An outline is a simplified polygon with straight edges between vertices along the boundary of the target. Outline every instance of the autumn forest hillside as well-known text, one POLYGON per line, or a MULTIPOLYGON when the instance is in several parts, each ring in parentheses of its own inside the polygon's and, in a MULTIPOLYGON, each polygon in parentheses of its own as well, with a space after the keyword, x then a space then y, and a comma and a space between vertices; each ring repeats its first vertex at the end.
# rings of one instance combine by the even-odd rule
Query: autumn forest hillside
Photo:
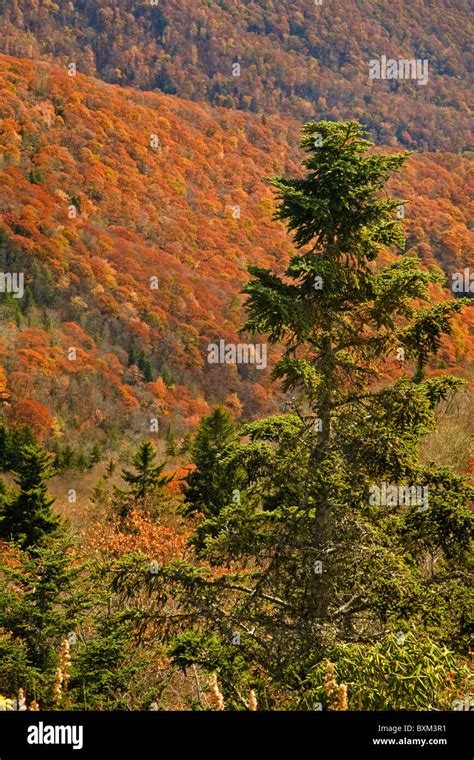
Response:
POLYGON ((447 711, 472 709, 472 576, 474 283, 472 144, 468 119, 471 21, 465 0, 0 0, 0 677, 0 722, 4 711, 305 711, 350 711, 407 711, 447 711))
MULTIPOLYGON (((2 309, 2 389, 11 421, 29 421, 42 436, 61 435, 71 425, 77 439, 118 435, 126 431, 132 439, 148 428, 150 418, 157 418, 162 434, 171 426, 179 436, 192 429, 214 403, 224 403, 236 417, 251 417, 277 406, 267 371, 248 365, 214 367, 206 362, 208 344, 220 339, 237 341, 243 298, 238 294, 247 278, 247 265, 258 263, 283 272, 291 250, 291 240, 281 224, 272 220, 274 204, 265 176, 282 173, 298 174, 297 122, 287 117, 257 115, 197 104, 160 93, 143 93, 113 85, 45 63, 1 57, 2 146, 3 150, 2 253, 4 264, 25 272, 26 299, 16 300, 11 294, 2 309), (69 358, 68 350, 77 349, 74 361, 69 358)), ((472 262, 473 247, 466 193, 469 160, 457 154, 436 152, 413 155, 405 171, 391 185, 397 196, 406 200, 406 253, 419 257, 426 266, 439 265, 446 274, 445 288, 437 286, 437 299, 452 297, 450 275, 472 262)), ((471 351, 470 314, 457 319, 453 336, 446 340, 432 367, 466 367, 471 351)))

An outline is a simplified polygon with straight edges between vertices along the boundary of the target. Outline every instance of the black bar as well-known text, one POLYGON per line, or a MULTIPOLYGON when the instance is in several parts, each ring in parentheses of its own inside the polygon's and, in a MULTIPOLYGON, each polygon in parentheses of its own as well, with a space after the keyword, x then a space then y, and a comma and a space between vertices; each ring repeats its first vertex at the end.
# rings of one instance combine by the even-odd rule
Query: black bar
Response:
POLYGON ((242 760, 252 760, 260 753, 263 760, 272 756, 280 757, 285 752, 312 760, 343 757, 342 752, 355 753, 361 757, 378 757, 449 758, 453 760, 472 760, 472 716, 470 712, 271 712, 157 712, 0 712, 0 760, 21 760, 25 757, 52 758, 131 758, 135 759, 169 757, 180 760, 185 752, 223 759, 242 752, 242 760), (32 740, 68 740, 77 744, 77 750, 70 744, 28 744, 28 736, 32 740), (56 731, 55 726, 63 726, 64 730, 56 731))

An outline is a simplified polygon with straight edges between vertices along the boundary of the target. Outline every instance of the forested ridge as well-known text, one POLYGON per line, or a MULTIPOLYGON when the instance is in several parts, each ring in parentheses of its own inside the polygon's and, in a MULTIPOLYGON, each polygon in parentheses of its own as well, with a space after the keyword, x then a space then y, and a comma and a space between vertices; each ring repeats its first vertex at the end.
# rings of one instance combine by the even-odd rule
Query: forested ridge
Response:
POLYGON ((3 52, 20 57, 50 57, 66 66, 74 61, 80 71, 120 84, 147 90, 156 88, 168 93, 221 106, 268 113, 288 113, 302 121, 314 118, 357 118, 370 126, 379 143, 459 152, 471 148, 468 101, 473 27, 469 4, 460 0, 437 2, 390 0, 324 0, 319 4, 305 0, 220 0, 160 0, 156 3, 131 0, 104 0, 99 5, 93 0, 13 0, 0 3, 4 25, 3 52), (381 55, 429 60, 432 87, 421 87, 415 82, 367 82, 369 60, 381 55), (238 79, 233 73, 233 65, 240 62, 241 70, 238 79))
POLYGON ((472 168, 467 117, 469 20, 465 3, 411 2, 183 2, 0 0, 4 31, 0 61, 0 710, 465 710, 471 705, 472 455, 473 253, 472 168), (379 55, 429 58, 430 82, 369 80, 368 60, 379 55))

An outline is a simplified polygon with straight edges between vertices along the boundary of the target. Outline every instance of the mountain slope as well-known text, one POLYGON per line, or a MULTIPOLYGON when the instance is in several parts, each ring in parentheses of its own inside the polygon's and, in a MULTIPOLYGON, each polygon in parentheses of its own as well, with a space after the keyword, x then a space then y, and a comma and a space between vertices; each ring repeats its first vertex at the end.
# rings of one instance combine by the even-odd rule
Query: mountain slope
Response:
POLYGON ((461 0, 429 2, 425 0, 323 0, 319 6, 311 0, 160 0, 156 2, 137 2, 133 0, 56 0, 1 0, 0 6, 3 34, 2 52, 18 56, 52 58, 66 67, 73 64, 83 73, 99 76, 107 81, 144 89, 157 89, 184 97, 247 110, 291 114, 301 120, 358 118, 368 124, 381 144, 401 144, 416 148, 462 151, 470 146, 469 99, 469 76, 473 27, 469 4, 461 0), (415 81, 373 81, 369 79, 369 60, 381 57, 428 60, 429 82, 422 86, 415 81))
MULTIPOLYGON (((268 118, 199 105, 162 94, 143 93, 110 85, 80 74, 73 78, 54 66, 1 56, 0 60, 2 124, 2 271, 25 272, 26 298, 2 297, 0 356, 9 414, 18 419, 31 417, 40 431, 85 436, 102 429, 119 438, 125 429, 132 437, 149 431, 150 418, 158 418, 161 432, 171 419, 180 435, 195 424, 214 402, 226 403, 237 414, 255 415, 263 409, 275 408, 278 402, 270 388, 269 373, 248 365, 211 366, 207 362, 207 345, 220 340, 239 342, 237 331, 243 317, 239 292, 247 278, 247 264, 256 263, 282 271, 291 251, 291 243, 280 224, 272 220, 273 196, 263 177, 275 173, 299 173, 298 124, 290 119, 268 118)), ((414 200, 407 208, 407 251, 452 272, 472 262, 472 235, 468 228, 469 211, 463 189, 469 162, 458 156, 433 153, 412 157, 406 172, 392 186, 397 195, 414 200)), ((469 316, 465 316, 439 355, 439 366, 463 365, 470 353, 469 316)))

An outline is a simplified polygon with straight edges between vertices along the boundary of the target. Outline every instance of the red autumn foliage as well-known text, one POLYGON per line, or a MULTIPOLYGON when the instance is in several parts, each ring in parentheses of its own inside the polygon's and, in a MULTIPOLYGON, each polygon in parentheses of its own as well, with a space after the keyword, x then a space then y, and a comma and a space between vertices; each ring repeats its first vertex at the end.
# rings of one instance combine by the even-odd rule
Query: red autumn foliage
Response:
POLYGON ((52 427, 53 421, 49 411, 42 405, 32 400, 26 400, 14 404, 9 411, 9 418, 12 424, 16 426, 24 424, 30 426, 41 441, 50 431, 52 427))

